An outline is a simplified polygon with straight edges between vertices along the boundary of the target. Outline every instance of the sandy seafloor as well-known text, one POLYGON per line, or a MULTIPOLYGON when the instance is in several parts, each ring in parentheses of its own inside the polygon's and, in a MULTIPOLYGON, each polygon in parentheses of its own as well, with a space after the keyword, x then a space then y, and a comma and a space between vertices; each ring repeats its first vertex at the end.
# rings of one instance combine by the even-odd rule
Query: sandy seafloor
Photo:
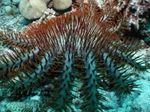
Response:
MULTIPOLYGON (((138 81, 136 82, 139 84, 140 84, 139 90, 142 92, 138 93, 134 93, 126 98, 119 102, 118 101, 113 92, 106 92, 103 94, 107 94, 108 98, 106 103, 107 107, 107 111, 105 112, 150 112, 150 69, 148 72, 142 73, 141 73, 138 81)), ((29 97, 23 101, 21 102, 7 101, 9 100, 1 99, 1 96, 3 92, 4 92, 2 88, 0 88, 0 112, 44 112, 44 110, 40 108, 41 103, 40 96, 36 95, 36 96, 29 97)), ((9 12, 9 10, 10 10, 8 6, 10 5, 7 0, 0 0, 0 1, 5 2, 6 2, 5 4, 1 4, 0 7, 0 28, 6 27, 11 30, 11 29, 16 30, 20 30, 26 22, 23 18, 18 11, 14 12, 9 12)), ((3 52, 4 49, 0 46, 0 53, 3 52)), ((139 54, 143 53, 145 56, 145 51, 139 51, 139 54)), ((50 108, 49 111, 50 112, 51 112, 50 108)), ((77 112, 79 112, 78 109, 77 112)), ((15 10, 17 10, 16 8, 15 10)))

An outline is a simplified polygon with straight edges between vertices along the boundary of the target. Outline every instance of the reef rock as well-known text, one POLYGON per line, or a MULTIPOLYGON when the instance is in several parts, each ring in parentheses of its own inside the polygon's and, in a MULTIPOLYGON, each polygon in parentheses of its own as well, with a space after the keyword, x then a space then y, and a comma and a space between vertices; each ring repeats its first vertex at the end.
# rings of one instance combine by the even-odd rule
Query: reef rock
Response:
POLYGON ((20 13, 23 15, 21 16, 23 16, 27 19, 31 20, 32 19, 36 19, 41 17, 43 13, 47 8, 47 5, 45 1, 41 0, 21 0, 19 6, 20 13))
POLYGON ((71 7, 72 3, 72 0, 53 0, 54 5, 53 3, 55 9, 60 10, 64 10, 70 7, 71 7))

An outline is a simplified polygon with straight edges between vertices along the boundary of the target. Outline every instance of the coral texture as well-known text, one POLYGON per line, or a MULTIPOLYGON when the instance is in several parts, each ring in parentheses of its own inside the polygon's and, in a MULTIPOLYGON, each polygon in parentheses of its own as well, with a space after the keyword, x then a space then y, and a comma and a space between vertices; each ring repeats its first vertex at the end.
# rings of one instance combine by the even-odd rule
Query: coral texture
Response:
POLYGON ((53 0, 54 7, 53 5, 53 7, 58 10, 63 10, 68 8, 71 7, 72 3, 72 0, 53 0))
POLYGON ((31 19, 36 19, 41 17, 43 13, 47 8, 47 6, 46 1, 42 0, 21 0, 19 6, 20 13, 25 17, 25 18, 30 20, 31 19))
POLYGON ((7 53, 7 57, 4 55, 0 56, 0 70, 3 71, 0 77, 3 83, 8 89, 8 95, 4 96, 10 99, 19 100, 25 96, 31 95, 33 91, 43 86, 43 99, 46 99, 45 103, 55 111, 74 112, 76 107, 84 112, 97 112, 101 111, 106 107, 103 103, 107 99, 102 91, 114 91, 119 98, 132 93, 139 86, 135 83, 140 72, 141 71, 146 71, 149 66, 145 64, 141 57, 136 55, 137 51, 143 49, 147 46, 142 42, 142 38, 127 37, 121 34, 122 24, 126 22, 126 9, 128 6, 129 0, 123 0, 122 2, 115 0, 105 0, 101 9, 95 3, 83 4, 75 4, 76 10, 39 23, 34 23, 28 26, 27 28, 20 32, 0 32, 0 36, 4 46, 12 50, 16 54, 7 53), (79 105, 73 101, 76 99, 80 99, 79 105))

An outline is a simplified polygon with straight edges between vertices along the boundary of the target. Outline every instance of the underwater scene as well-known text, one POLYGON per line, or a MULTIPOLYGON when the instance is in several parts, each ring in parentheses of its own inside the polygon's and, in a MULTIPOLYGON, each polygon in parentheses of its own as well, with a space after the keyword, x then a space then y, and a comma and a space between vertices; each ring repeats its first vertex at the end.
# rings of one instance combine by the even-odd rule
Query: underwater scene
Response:
POLYGON ((0 0, 0 112, 150 112, 150 0, 0 0))

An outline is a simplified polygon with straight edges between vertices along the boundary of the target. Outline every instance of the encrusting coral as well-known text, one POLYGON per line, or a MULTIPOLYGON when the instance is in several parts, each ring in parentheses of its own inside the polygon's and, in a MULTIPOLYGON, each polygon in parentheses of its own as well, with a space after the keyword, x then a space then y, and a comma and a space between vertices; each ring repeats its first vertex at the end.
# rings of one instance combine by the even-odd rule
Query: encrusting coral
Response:
POLYGON ((58 10, 63 10, 68 8, 72 6, 72 0, 53 0, 53 4, 54 6, 53 7, 58 10))
POLYGON ((131 32, 134 36, 136 33, 136 38, 138 37, 142 37, 146 44, 147 43, 149 45, 150 45, 150 41, 149 36, 150 36, 150 32, 146 30, 149 30, 150 10, 150 1, 144 0, 139 0, 137 1, 132 1, 129 6, 128 11, 129 12, 131 12, 127 15, 129 16, 128 21, 129 24, 128 25, 126 28, 126 30, 129 30, 125 33, 131 34, 131 32))
POLYGON ((21 0, 19 4, 19 8, 20 12, 22 15, 23 16, 27 19, 31 20, 32 19, 36 19, 41 17, 43 13, 47 8, 47 4, 45 3, 48 1, 40 0, 21 0))
POLYGON ((16 54, 6 54, 9 59, 4 55, 0 56, 0 70, 3 71, 0 78, 8 89, 8 95, 4 96, 14 100, 18 100, 22 97, 30 95, 35 90, 46 85, 51 85, 46 91, 47 95, 43 93, 43 97, 50 98, 50 99, 47 103, 49 107, 53 108, 56 112, 60 111, 71 112, 75 111, 73 107, 78 108, 83 112, 98 112, 104 109, 103 101, 105 101, 106 97, 101 90, 110 91, 114 91, 118 97, 121 97, 130 94, 137 89, 138 85, 136 85, 137 75, 141 71, 146 71, 149 66, 146 66, 141 57, 136 55, 137 51, 145 48, 146 46, 141 40, 141 38, 131 38, 121 34, 120 30, 126 19, 126 9, 129 3, 129 0, 105 0, 101 9, 93 2, 87 4, 77 3, 74 4, 75 10, 73 11, 39 23, 30 24, 27 28, 19 32, 0 32, 0 36, 4 46, 12 50, 16 54), (78 107, 72 102, 74 98, 79 98, 82 104, 78 107))
POLYGON ((40 18, 48 8, 51 8, 55 10, 55 11, 64 12, 68 9, 70 8, 71 9, 72 4, 72 0, 52 0, 54 1, 48 0, 21 0, 19 4, 19 8, 21 15, 25 18, 29 20, 32 20, 40 18))

